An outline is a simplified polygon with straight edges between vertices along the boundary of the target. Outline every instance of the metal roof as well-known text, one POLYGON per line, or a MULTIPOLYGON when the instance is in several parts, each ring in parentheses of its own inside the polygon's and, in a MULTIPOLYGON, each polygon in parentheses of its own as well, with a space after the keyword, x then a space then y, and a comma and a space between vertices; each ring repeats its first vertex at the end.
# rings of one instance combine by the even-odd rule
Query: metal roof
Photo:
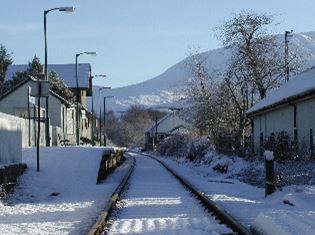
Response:
POLYGON ((263 99, 257 103, 247 111, 247 115, 252 115, 259 112, 268 110, 284 104, 288 103, 306 96, 315 93, 315 67, 313 67, 297 75, 287 82, 281 87, 268 95, 263 99))
MULTIPOLYGON (((59 76, 59 77, 63 79, 66 85, 70 88, 76 88, 75 66, 75 64, 49 64, 48 67, 48 71, 55 71, 59 76)), ((79 64, 78 65, 78 80, 79 88, 89 89, 89 85, 90 73, 91 67, 89 63, 81 63, 79 64)), ((10 80, 16 72, 22 72, 27 70, 29 65, 25 64, 21 64, 23 65, 10 65, 8 68, 6 75, 5 80, 10 80)))

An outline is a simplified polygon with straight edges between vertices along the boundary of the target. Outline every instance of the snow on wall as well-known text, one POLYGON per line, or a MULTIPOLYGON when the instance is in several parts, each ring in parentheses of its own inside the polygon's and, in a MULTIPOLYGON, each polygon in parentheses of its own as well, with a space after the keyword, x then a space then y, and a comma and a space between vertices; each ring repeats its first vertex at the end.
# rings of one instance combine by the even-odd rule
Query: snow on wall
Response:
MULTIPOLYGON (((21 162, 22 148, 29 147, 29 124, 28 119, 21 118, 14 116, 2 113, 0 113, 0 165, 7 164, 17 163, 21 162)), ((50 126, 50 135, 52 138, 51 142, 55 145, 59 145, 57 134, 62 132, 61 128, 55 127, 50 126)), ((34 120, 31 120, 30 125, 30 142, 31 146, 35 146, 35 137, 37 134, 37 121, 34 127, 34 120)), ((45 145, 45 124, 41 123, 40 145, 43 146, 45 145)))
POLYGON ((21 163, 22 159, 22 131, 21 126, 22 122, 20 121, 14 120, 14 118, 9 118, 9 115, 6 115, 0 114, 0 165, 5 165, 10 164, 21 163))

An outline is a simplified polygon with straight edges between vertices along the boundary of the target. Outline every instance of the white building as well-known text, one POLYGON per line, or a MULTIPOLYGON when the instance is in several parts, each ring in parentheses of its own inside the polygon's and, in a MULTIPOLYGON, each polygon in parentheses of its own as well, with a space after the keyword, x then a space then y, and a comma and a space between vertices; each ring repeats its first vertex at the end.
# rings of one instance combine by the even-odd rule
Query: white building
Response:
POLYGON ((305 154, 310 145, 310 131, 315 131, 315 67, 314 67, 294 77, 289 81, 285 83, 282 87, 275 91, 259 102, 247 111, 247 115, 253 120, 253 128, 254 144, 256 152, 259 152, 261 137, 262 136, 264 140, 269 137, 272 133, 276 134, 281 132, 285 132, 289 134, 290 138, 293 143, 297 143, 300 154, 305 154))
MULTIPOLYGON (((49 100, 49 109, 50 125, 52 126, 51 135, 52 141, 51 139, 53 145, 57 145, 61 139, 68 139, 74 143, 75 137, 75 107, 69 102, 52 91, 50 91, 49 100)), ((30 96, 30 91, 33 87, 34 90, 34 81, 31 77, 23 81, 16 86, 11 89, 0 97, 0 112, 12 115, 26 119, 32 120, 38 116, 37 112, 38 112, 37 98, 30 96)), ((44 118, 46 110, 45 107, 45 98, 41 98, 41 103, 40 107, 41 111, 41 118, 44 118)), ((42 131, 45 132, 44 128, 42 131)))
MULTIPOLYGON (((92 124, 93 115, 87 109, 87 96, 92 96, 92 86, 91 65, 88 63, 78 63, 78 88, 76 81, 76 64, 48 64, 48 71, 53 71, 57 73, 60 78, 64 80, 66 86, 76 95, 78 89, 79 95, 80 115, 79 120, 80 134, 80 138, 86 140, 91 140, 92 134, 92 124)), ((61 139, 68 139, 73 145, 76 141, 75 135, 76 135, 75 125, 76 116, 75 107, 61 97, 50 91, 49 106, 49 117, 51 126, 56 126, 63 129, 61 139), (60 108, 61 106, 66 104, 67 107, 60 108)), ((16 72, 22 72, 28 70, 28 65, 23 64, 21 65, 10 65, 7 70, 5 80, 10 80, 16 72)), ((28 116, 25 111, 27 104, 21 108, 25 110, 23 115, 18 111, 18 108, 15 104, 15 111, 9 113, 17 116, 28 116)), ((41 107, 43 107, 41 116, 45 118, 45 101, 43 98, 41 107)), ((22 99, 23 104, 28 101, 22 99)), ((25 97, 25 89, 24 92, 21 96, 25 97)), ((6 109, 2 112, 8 113, 6 109)), ((0 111, 1 113, 1 106, 0 111)))
POLYGON ((183 134, 187 134, 191 132, 193 128, 190 124, 185 121, 181 116, 180 118, 180 111, 173 111, 162 118, 162 119, 158 120, 156 124, 155 124, 145 132, 145 147, 148 148, 152 148, 152 143, 156 144, 165 138, 169 136, 173 135, 177 133, 183 134))
MULTIPOLYGON (((92 86, 91 65, 88 63, 78 63, 78 80, 79 100, 83 107, 87 108, 86 97, 92 95, 92 86)), ((64 80, 66 86, 76 95, 77 86, 75 73, 76 69, 75 64, 48 64, 48 71, 53 71, 57 73, 60 78, 64 80)), ((16 72, 25 72, 28 68, 28 64, 20 64, 18 65, 10 65, 7 70, 5 80, 11 80, 16 72)))

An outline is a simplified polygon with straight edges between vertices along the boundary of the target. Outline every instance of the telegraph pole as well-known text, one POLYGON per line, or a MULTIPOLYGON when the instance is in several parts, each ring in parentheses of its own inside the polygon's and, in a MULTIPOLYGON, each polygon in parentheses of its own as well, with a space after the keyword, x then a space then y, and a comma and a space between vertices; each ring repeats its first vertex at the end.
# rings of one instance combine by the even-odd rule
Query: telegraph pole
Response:
POLYGON ((289 30, 291 31, 285 31, 285 80, 286 82, 289 81, 289 48, 288 46, 289 42, 288 37, 292 37, 293 30, 289 30))

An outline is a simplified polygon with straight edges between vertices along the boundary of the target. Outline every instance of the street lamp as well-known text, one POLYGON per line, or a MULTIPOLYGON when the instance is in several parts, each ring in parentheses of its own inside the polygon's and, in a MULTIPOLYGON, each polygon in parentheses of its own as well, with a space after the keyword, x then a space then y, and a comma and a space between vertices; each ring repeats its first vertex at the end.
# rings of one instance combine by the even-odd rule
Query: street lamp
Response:
POLYGON ((93 78, 98 77, 106 78, 105 77, 107 76, 103 74, 98 74, 100 75, 95 75, 90 77, 92 86, 91 94, 92 98, 92 131, 91 135, 92 139, 92 143, 93 147, 95 145, 94 140, 94 132, 95 126, 94 109, 94 105, 93 90, 93 78))
POLYGON ((104 124, 104 146, 108 145, 106 143, 106 99, 110 98, 114 98, 114 96, 104 96, 104 102, 103 100, 104 104, 103 102, 104 107, 103 112, 104 112, 103 114, 104 122, 103 120, 104 124))
MULTIPOLYGON (((99 109, 100 107, 99 114, 100 130, 100 139, 99 137, 100 141, 100 146, 102 146, 102 136, 101 138, 102 134, 102 128, 101 113, 101 101, 100 101, 99 102, 100 106, 99 109)), ((99 90, 100 95, 101 95, 101 91, 107 89, 111 89, 111 87, 100 87, 99 90)), ((99 99, 100 100, 100 97, 99 99)))
MULTIPOLYGON (((59 8, 54 8, 47 10, 44 11, 44 31, 45 49, 45 67, 44 65, 45 80, 49 81, 48 80, 47 61, 47 46, 46 27, 46 15, 51 11, 58 10, 62 12, 65 12, 70 13, 74 12, 75 8, 71 7, 57 7, 59 8)), ((49 113, 48 115, 49 108, 48 110, 49 104, 49 97, 46 97, 46 109, 45 128, 45 132, 46 146, 50 146, 49 125, 49 113)))
POLYGON ((78 146, 80 143, 80 128, 79 111, 79 103, 81 102, 79 92, 78 72, 78 58, 79 56, 84 54, 94 56, 98 55, 97 54, 96 52, 83 52, 76 54, 75 74, 76 78, 76 142, 78 146))
POLYGON ((293 30, 289 30, 291 31, 285 31, 285 80, 288 81, 289 79, 289 64, 288 59, 289 61, 289 48, 288 46, 289 42, 288 38, 293 36, 293 30))

